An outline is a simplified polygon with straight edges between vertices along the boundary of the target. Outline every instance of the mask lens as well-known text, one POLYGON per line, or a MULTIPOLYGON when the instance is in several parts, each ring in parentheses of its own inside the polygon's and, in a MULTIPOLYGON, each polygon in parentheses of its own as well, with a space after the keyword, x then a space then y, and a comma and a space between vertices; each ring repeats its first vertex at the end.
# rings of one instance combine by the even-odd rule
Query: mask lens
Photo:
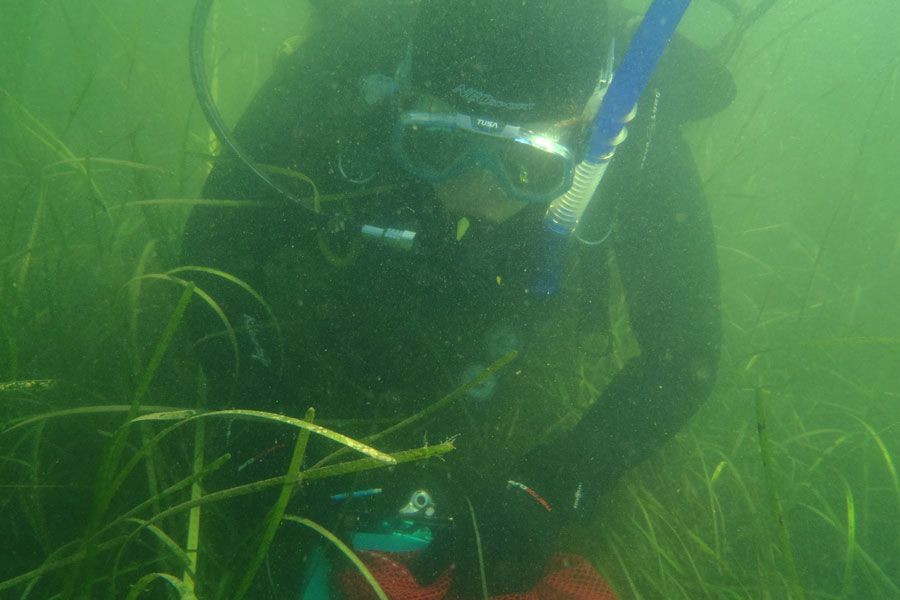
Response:
POLYGON ((433 176, 443 173, 451 168, 466 151, 465 133, 448 127, 437 125, 419 124, 405 126, 400 134, 399 142, 405 159, 416 169, 433 176))
POLYGON ((564 184, 567 176, 567 165, 564 158, 528 143, 518 141, 507 144, 500 156, 501 161, 512 186, 534 194, 542 194, 554 192, 564 184))

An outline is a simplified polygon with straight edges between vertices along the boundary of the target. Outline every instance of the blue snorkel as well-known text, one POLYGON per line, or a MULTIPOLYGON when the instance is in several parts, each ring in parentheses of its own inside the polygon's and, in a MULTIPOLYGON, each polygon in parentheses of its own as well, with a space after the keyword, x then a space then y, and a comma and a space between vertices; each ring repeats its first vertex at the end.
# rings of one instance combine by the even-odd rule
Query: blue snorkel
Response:
POLYGON ((569 190, 550 204, 546 215, 543 246, 535 268, 532 293, 551 294, 558 291, 564 255, 570 237, 594 195, 618 146, 626 137, 626 124, 634 117, 638 101, 660 58, 691 0, 655 0, 647 12, 608 88, 593 124, 586 158, 576 166, 573 184, 569 190))

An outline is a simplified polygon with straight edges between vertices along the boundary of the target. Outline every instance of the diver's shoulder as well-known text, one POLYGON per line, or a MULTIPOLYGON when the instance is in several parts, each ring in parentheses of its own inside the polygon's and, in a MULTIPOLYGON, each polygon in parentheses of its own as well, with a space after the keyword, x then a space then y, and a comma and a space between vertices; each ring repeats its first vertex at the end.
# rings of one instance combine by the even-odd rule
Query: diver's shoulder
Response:
POLYGON ((338 2, 329 0, 321 2, 311 1, 312 8, 302 43, 291 55, 284 66, 289 69, 299 69, 309 72, 317 68, 330 71, 333 76, 359 76, 373 72, 393 73, 398 63, 404 56, 408 42, 410 23, 415 12, 408 2, 397 0, 373 3, 368 0, 345 0, 338 2))
MULTIPOLYGON (((695 121, 710 117, 729 106, 737 94, 733 76, 712 51, 698 45, 683 35, 676 33, 661 57, 648 88, 658 90, 661 96, 660 107, 670 119, 680 122, 695 121)), ((640 16, 625 12, 613 12, 611 16, 611 27, 616 39, 617 54, 623 55, 640 22, 640 16)))

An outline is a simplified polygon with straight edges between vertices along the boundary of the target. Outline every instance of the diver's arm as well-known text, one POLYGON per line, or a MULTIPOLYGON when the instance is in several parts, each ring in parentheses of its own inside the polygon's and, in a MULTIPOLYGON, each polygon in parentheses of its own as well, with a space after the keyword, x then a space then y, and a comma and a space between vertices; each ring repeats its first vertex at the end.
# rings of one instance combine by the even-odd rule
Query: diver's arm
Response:
POLYGON ((584 442, 585 453, 596 462, 602 477, 613 479, 651 453, 660 444, 681 429, 710 393, 717 370, 721 330, 718 274, 714 235, 699 176, 688 148, 677 129, 658 131, 655 151, 649 154, 643 177, 619 201, 615 250, 633 331, 641 352, 617 375, 593 410, 576 429, 575 436, 606 447, 605 452, 590 452, 591 442, 584 442))
POLYGON ((558 443, 532 453, 522 461, 523 477, 535 472, 535 482, 557 496, 557 502, 571 507, 574 497, 585 499, 583 505, 612 487, 623 473, 642 461, 686 424, 712 390, 717 372, 721 332, 718 268, 713 230, 699 174, 679 124, 712 115, 730 103, 736 93, 730 74, 704 51, 676 35, 642 100, 637 119, 629 125, 629 139, 620 147, 604 180, 601 199, 615 212, 613 240, 616 261, 626 298, 632 330, 641 353, 624 366, 574 430, 558 443), (538 474, 555 472, 550 478, 538 474))
POLYGON ((687 146, 676 127, 658 130, 643 170, 639 169, 641 150, 634 146, 616 160, 622 159, 615 172, 611 169, 608 178, 617 212, 614 244, 616 260, 625 292, 632 328, 641 353, 626 364, 575 428, 564 437, 531 452, 514 468, 514 475, 551 497, 565 512, 578 501, 582 508, 611 488, 624 472, 643 460, 685 425, 710 393, 714 382, 719 355, 720 328, 719 287, 714 237, 701 183, 687 146))

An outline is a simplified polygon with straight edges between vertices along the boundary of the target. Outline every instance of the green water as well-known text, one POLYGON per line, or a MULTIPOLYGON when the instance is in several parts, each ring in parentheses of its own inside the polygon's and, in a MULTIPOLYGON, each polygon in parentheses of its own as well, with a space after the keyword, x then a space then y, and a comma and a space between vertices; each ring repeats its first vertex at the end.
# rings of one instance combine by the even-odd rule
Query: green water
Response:
MULTIPOLYGON (((591 558, 623 598, 900 598, 900 483, 894 456, 900 453, 900 280, 900 168, 900 23, 893 0, 775 0, 756 21, 735 20, 722 5, 735 5, 749 15, 757 2, 695 0, 680 30, 725 59, 738 84, 738 98, 725 112, 685 129, 706 184, 719 244, 725 340, 717 390, 690 426, 617 486, 589 531, 568 532, 567 544, 591 558), (770 478, 763 468, 757 399, 765 396, 770 478), (772 486, 780 498, 783 530, 773 510, 772 486)), ((190 475, 195 429, 185 425, 153 446, 108 499, 103 499, 122 467, 168 422, 119 429, 131 407, 194 407, 204 390, 176 310, 183 289, 172 281, 141 277, 177 266, 179 237, 192 199, 198 196, 212 150, 210 134, 194 100, 186 57, 191 2, 118 0, 6 2, 0 10, 0 507, 0 598, 47 597, 88 592, 93 597, 125 597, 129 585, 156 571, 187 579, 180 551, 189 544, 186 509, 123 542, 137 524, 106 526, 130 509, 190 475), (84 531, 102 532, 90 542, 84 531)), ((226 121, 233 123, 274 66, 281 42, 306 32, 308 10, 294 1, 219 1, 208 30, 216 96, 226 121)), ((196 587, 198 598, 227 598, 234 590, 211 565, 196 587)), ((188 487, 148 503, 141 520, 190 498, 188 487)), ((177 588, 160 580, 148 587, 158 596, 177 588)))

